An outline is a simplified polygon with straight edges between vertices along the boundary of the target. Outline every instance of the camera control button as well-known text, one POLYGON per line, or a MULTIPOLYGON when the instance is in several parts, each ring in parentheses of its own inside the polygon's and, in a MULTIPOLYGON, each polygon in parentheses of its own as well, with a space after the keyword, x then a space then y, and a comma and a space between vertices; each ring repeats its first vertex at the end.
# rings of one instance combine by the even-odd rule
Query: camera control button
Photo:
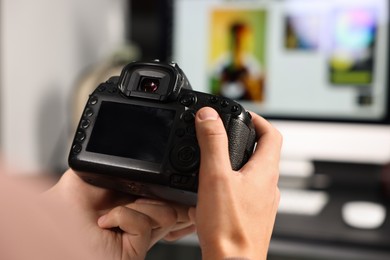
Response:
POLYGON ((182 176, 180 175, 172 175, 171 178, 171 183, 175 185, 176 184, 180 184, 182 180, 182 176))
POLYGON ((239 106, 235 105, 233 105, 231 109, 231 112, 235 113, 239 112, 240 109, 239 106))
POLYGON ((209 98, 209 102, 213 104, 217 103, 219 99, 217 98, 219 97, 213 96, 209 98))
POLYGON ((229 101, 227 100, 222 100, 220 104, 221 104, 222 107, 227 107, 229 105, 229 101))
POLYGON ((181 114, 181 119, 183 120, 187 123, 193 123, 195 120, 195 111, 191 110, 187 110, 181 114))
POLYGON ((180 102, 182 105, 187 106, 187 107, 192 105, 196 103, 197 101, 196 95, 191 93, 190 94, 186 94, 181 97, 180 102))
POLYGON ((82 146, 79 144, 74 144, 72 147, 72 151, 75 153, 80 153, 82 149, 82 146))
POLYGON ((84 116, 89 117, 90 117, 94 114, 92 109, 88 107, 88 108, 85 109, 84 116))
POLYGON ((175 134, 179 137, 183 137, 185 134, 185 130, 182 128, 178 128, 175 132, 175 134))
POLYGON ((176 174, 175 174, 171 176, 171 185, 177 187, 181 187, 192 186, 190 185, 194 183, 192 181, 191 183, 191 178, 188 176, 176 174))
POLYGON ((181 184, 187 184, 189 182, 190 178, 189 176, 182 176, 181 180, 181 184))
POLYGON ((171 156, 170 154, 172 164, 175 169, 182 172, 190 172, 196 170, 199 166, 200 158, 200 154, 198 146, 193 142, 195 141, 187 141, 189 142, 182 143, 178 145, 171 151, 171 156))
POLYGON ((75 139, 76 139, 76 141, 80 142, 84 141, 86 136, 84 132, 82 131, 77 131, 75 139))
POLYGON ((91 105, 93 105, 97 104, 98 100, 99 99, 95 96, 92 96, 89 100, 89 102, 87 102, 91 105))
POLYGON ((90 120, 86 119, 83 119, 80 124, 81 128, 85 129, 89 127, 90 123, 90 120))
POLYGON ((105 91, 106 90, 106 86, 103 84, 102 84, 98 87, 98 91, 101 92, 105 91))
POLYGON ((118 82, 119 78, 119 76, 113 76, 109 78, 106 82, 106 83, 111 84, 116 84, 118 82))
POLYGON ((178 158, 180 161, 185 163, 193 161, 193 160, 195 156, 195 152, 196 152, 194 147, 190 146, 186 146, 179 149, 178 154, 178 158))
POLYGON ((116 93, 117 91, 117 87, 115 86, 109 86, 108 88, 108 92, 111 93, 116 93))

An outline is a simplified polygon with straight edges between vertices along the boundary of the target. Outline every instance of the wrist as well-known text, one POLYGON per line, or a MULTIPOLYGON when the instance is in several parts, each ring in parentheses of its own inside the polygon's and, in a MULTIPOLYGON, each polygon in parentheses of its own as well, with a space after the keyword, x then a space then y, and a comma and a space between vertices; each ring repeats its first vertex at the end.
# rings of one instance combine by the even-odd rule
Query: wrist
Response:
POLYGON ((238 241, 229 240, 231 241, 221 241, 221 239, 215 239, 219 242, 211 243, 201 243, 202 260, 213 260, 217 259, 226 260, 243 260, 262 259, 266 259, 267 252, 261 252, 260 245, 256 246, 251 246, 250 243, 242 243, 244 242, 235 243, 238 241))

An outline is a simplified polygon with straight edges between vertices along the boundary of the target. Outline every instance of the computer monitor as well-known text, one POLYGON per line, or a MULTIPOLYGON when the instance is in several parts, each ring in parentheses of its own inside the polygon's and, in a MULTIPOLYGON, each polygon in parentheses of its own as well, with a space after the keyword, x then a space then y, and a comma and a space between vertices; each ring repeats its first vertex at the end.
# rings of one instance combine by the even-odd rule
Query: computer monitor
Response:
POLYGON ((387 0, 173 0, 173 49, 172 57, 181 67, 186 74, 195 90, 222 95, 237 100, 247 108, 271 120, 284 136, 283 158, 292 159, 350 161, 384 163, 390 160, 390 123, 388 74, 389 66, 389 4, 387 0))

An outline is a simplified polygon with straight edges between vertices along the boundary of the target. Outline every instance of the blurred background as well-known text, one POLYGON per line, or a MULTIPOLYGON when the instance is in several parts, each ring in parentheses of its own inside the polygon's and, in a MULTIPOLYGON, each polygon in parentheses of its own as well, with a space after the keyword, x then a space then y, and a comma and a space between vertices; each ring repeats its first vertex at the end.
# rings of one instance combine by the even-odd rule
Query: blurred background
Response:
MULTIPOLYGON (((388 217, 369 228, 351 226, 343 217, 344 207, 348 202, 359 201, 371 202, 388 211, 390 194, 390 124, 388 68, 389 62, 389 5, 387 0, 147 0, 140 1, 132 0, 0 0, 0 153, 2 158, 19 168, 20 172, 36 176, 44 172, 58 177, 67 167, 67 155, 78 120, 88 96, 100 82, 120 73, 122 67, 130 61, 159 59, 163 61, 177 61, 187 75, 195 90, 213 93, 239 100, 247 108, 268 118, 284 135, 280 183, 282 198, 268 259, 390 259, 390 222, 388 217), (249 80, 239 81, 242 74, 249 80)), ((201 259, 196 236, 192 236, 175 243, 160 243, 151 250, 148 259, 201 259)))

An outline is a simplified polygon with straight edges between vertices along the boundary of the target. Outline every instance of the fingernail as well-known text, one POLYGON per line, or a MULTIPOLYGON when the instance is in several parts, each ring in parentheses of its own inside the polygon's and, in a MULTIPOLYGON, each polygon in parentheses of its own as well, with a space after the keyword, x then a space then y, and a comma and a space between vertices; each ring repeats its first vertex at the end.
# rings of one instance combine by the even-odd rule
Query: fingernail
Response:
POLYGON ((198 116, 200 120, 217 120, 219 117, 219 115, 214 109, 207 107, 202 109, 198 112, 198 116))
POLYGON ((106 218, 106 215, 102 215, 104 216, 99 217, 98 221, 98 225, 101 226, 104 222, 106 218))

